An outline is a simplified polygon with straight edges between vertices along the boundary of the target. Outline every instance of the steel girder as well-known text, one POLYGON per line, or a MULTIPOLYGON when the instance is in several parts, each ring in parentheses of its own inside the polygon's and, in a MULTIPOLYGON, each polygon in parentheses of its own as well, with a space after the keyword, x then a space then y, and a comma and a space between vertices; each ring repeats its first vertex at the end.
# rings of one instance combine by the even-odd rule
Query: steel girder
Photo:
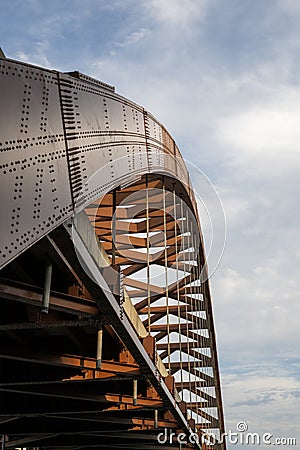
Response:
MULTIPOLYGON (((0 218, 1 234, 0 268, 4 267, 62 224, 70 224, 80 234, 83 230, 76 228, 76 218, 83 214, 88 217, 107 265, 118 272, 118 292, 109 287, 105 294, 112 310, 115 296, 120 299, 120 291, 127 301, 134 305, 140 319, 126 323, 125 329, 132 340, 150 335, 155 338, 154 359, 145 362, 149 373, 161 380, 161 374, 157 373, 157 359, 164 361, 168 374, 174 376, 176 389, 170 392, 186 404, 188 417, 193 418, 198 429, 223 433, 224 426, 218 364, 210 294, 208 281, 201 278, 201 272, 206 270, 203 244, 196 204, 188 173, 181 155, 173 139, 162 125, 146 110, 116 93, 114 87, 76 72, 66 74, 2 58, 0 62, 0 84, 1 106, 0 110, 1 196, 2 207, 5 212, 0 218)), ((180 410, 177 415, 179 426, 190 429, 180 410)), ((158 389, 162 398, 172 405, 163 384, 158 389)), ((52 297, 49 304, 63 304, 65 300, 52 297)), ((144 353, 135 343, 131 351, 144 353)), ((117 330, 119 317, 113 324, 117 330)), ((125 316, 132 315, 127 307, 125 316)), ((35 302, 42 300, 36 295, 35 302)))
POLYGON ((139 175, 149 172, 162 172, 179 178, 189 186, 188 174, 181 156, 173 140, 161 124, 141 107, 115 93, 111 86, 80 74, 64 74, 6 59, 0 59, 1 131, 1 203, 5 214, 1 215, 1 240, 3 247, 0 254, 1 267, 71 216, 76 212, 116 186, 134 181, 139 175), (93 175, 99 173, 93 186, 93 175))

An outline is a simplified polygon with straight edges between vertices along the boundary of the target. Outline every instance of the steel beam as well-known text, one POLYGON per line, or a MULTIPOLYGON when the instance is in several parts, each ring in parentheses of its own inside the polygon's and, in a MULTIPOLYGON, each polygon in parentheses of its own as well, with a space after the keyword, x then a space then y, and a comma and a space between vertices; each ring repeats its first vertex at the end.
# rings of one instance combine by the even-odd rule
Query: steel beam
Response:
MULTIPOLYGON (((73 315, 92 316, 99 313, 99 309, 95 302, 90 300, 72 296, 65 294, 52 293, 50 296, 50 304, 52 309, 59 311, 63 311, 73 315)), ((34 286, 30 286, 19 283, 12 283, 11 280, 2 280, 0 282, 0 297, 17 302, 27 303, 28 304, 41 307, 42 303, 42 290, 34 286)))

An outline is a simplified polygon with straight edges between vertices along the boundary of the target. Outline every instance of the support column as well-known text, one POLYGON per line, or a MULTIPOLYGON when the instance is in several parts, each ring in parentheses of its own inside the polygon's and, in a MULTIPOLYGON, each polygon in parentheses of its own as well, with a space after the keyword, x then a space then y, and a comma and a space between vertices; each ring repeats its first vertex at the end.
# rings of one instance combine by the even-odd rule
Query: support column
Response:
POLYGON ((157 429, 158 427, 158 410, 154 410, 154 428, 157 429))
POLYGON ((138 383, 137 379, 134 379, 133 382, 133 405, 136 406, 137 404, 137 387, 138 387, 137 383, 138 383))
POLYGON ((42 307, 41 312, 47 314, 49 310, 50 296, 51 285, 52 273, 52 262, 49 260, 47 260, 45 266, 44 288, 43 293, 42 303, 42 307))
POLYGON ((151 281, 150 266, 150 251, 149 222, 150 218, 149 217, 149 184, 148 173, 146 176, 146 216, 147 246, 147 295, 148 317, 148 323, 147 330, 150 335, 151 329, 151 290, 150 285, 151 281))
POLYGON ((98 330, 97 337, 97 350, 96 365, 97 369, 99 369, 101 368, 102 358, 103 338, 103 330, 102 328, 98 330))

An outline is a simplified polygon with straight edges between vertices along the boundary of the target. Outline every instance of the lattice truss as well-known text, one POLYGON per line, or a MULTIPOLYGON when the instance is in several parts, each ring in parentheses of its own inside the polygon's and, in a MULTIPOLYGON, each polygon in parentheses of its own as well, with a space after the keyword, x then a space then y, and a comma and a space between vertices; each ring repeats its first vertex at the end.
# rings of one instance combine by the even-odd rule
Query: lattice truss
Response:
POLYGON ((86 211, 98 237, 110 260, 112 267, 119 267, 122 275, 124 289, 134 305, 146 329, 156 339, 156 348, 168 372, 175 377, 175 385, 181 399, 187 403, 188 414, 195 420, 198 429, 202 429, 207 434, 213 433, 218 436, 223 427, 222 409, 218 373, 214 328, 212 318, 210 293, 206 273, 203 246, 199 222, 189 197, 184 188, 178 180, 162 176, 146 175, 133 185, 115 190, 105 195, 101 200, 90 205, 86 211))

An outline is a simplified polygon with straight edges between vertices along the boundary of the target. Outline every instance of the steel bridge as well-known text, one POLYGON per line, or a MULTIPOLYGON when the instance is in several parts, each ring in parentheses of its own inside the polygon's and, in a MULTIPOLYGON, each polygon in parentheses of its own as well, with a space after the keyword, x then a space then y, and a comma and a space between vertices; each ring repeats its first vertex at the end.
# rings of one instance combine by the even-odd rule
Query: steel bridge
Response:
POLYGON ((63 73, 11 60, 0 54, 1 249, 0 256, 0 430, 2 449, 147 449, 200 448, 225 449, 225 445, 213 439, 224 433, 224 425, 212 307, 201 231, 194 194, 184 161, 173 139, 161 123, 143 108, 116 93, 112 86, 77 72, 63 73))

